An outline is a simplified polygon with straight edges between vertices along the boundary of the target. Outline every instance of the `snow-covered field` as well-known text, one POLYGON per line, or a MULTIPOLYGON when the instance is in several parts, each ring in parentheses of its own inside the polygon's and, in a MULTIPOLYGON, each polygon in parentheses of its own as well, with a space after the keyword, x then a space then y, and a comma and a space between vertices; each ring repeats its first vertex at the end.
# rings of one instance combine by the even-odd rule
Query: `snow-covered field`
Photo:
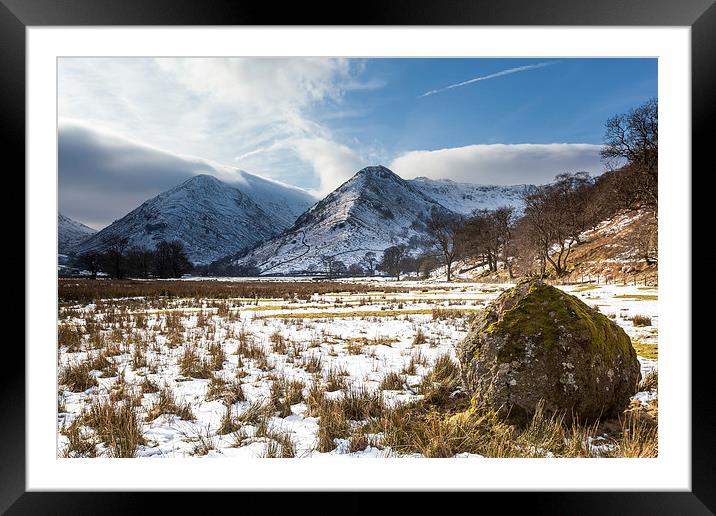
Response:
MULTIPOLYGON (((363 436, 366 440, 360 447, 348 438, 334 438, 332 445, 319 444, 319 419, 310 407, 319 385, 327 398, 378 395, 387 407, 420 398, 419 385, 439 357, 455 357, 455 345, 466 335, 470 316, 511 285, 409 281, 410 292, 388 293, 380 290, 390 286, 406 287, 406 282, 374 281, 375 292, 314 295, 309 299, 174 299, 151 304, 141 299, 117 300, 86 305, 60 307, 60 379, 58 393, 58 456, 96 455, 111 454, 105 438, 81 423, 80 414, 94 407, 99 415, 103 403, 120 400, 136 406, 141 432, 136 457, 262 457, 280 454, 299 457, 368 456, 395 456, 390 447, 382 446, 380 432, 363 436), (78 440, 94 444, 83 452, 78 440)), ((657 290, 633 286, 603 285, 561 287, 615 320, 635 341, 644 374, 656 367, 658 331, 657 290), (636 326, 631 320, 637 314, 651 319, 649 326, 636 326)), ((634 397, 644 403, 657 397, 655 392, 643 392, 634 397)))

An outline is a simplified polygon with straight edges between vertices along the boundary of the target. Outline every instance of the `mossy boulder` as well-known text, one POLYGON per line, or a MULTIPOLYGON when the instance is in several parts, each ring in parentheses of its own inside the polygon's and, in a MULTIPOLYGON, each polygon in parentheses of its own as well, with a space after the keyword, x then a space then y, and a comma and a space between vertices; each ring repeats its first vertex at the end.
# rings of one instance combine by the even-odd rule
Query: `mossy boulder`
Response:
POLYGON ((458 350, 465 384, 478 404, 497 410, 516 424, 528 422, 539 402, 543 399, 545 412, 564 411, 583 420, 616 416, 626 408, 641 378, 639 362, 628 335, 615 323, 577 298, 539 280, 524 281, 501 294, 474 322, 458 350))

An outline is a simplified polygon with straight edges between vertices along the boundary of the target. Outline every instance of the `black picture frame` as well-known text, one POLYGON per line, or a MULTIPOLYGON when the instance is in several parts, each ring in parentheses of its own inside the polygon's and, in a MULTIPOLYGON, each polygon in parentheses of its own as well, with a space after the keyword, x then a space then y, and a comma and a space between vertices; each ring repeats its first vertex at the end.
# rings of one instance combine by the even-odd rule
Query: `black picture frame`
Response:
MULTIPOLYGON (((93 25, 403 25, 545 25, 691 26, 692 50, 692 171, 700 168, 702 174, 715 169, 709 128, 716 119, 714 96, 716 89, 716 7, 713 0, 540 0, 445 0, 438 2, 423 0, 380 2, 365 0, 351 9, 301 2, 277 4, 225 0, 181 2, 174 0, 0 0, 0 56, 2 67, 0 98, 0 115, 7 155, 15 158, 16 168, 25 170, 25 29, 30 26, 93 25)), ((481 493, 481 507, 490 507, 494 497, 509 498, 513 508, 528 502, 530 511, 564 514, 713 514, 716 509, 714 464, 715 448, 711 370, 710 341, 692 346, 692 414, 698 414, 692 421, 692 488, 691 492, 481 493)), ((25 372, 23 368, 4 368, 0 398, 0 510, 9 514, 100 514, 147 508, 135 494, 111 493, 25 492, 25 372)), ((349 494, 336 508, 371 510, 356 494, 349 494)), ((175 494, 162 500, 165 511, 171 506, 189 509, 187 496, 175 494)), ((423 496, 415 496, 403 502, 403 511, 423 504, 423 496)), ((224 497, 212 503, 226 503, 224 497)), ((684 250, 688 260, 691 250, 684 250)))

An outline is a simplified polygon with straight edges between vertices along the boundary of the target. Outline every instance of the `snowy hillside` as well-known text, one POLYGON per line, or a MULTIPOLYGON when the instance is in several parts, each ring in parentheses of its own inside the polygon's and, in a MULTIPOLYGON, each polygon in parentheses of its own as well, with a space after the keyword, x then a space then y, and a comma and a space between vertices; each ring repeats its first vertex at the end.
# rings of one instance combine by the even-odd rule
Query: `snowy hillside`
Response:
POLYGON ((449 179, 435 180, 424 177, 419 177, 408 181, 415 188, 452 211, 467 215, 478 209, 484 209, 493 210, 499 207, 506 206, 515 207, 518 212, 522 211, 523 203, 521 196, 528 187, 527 185, 499 186, 455 182, 449 179))
MULTIPOLYGON (((198 175, 171 189, 151 199, 84 242, 74 247, 72 251, 78 253, 93 249, 104 249, 115 237, 128 237, 130 246, 153 248, 161 240, 180 240, 184 245, 190 260, 195 263, 207 263, 273 236, 286 227, 287 212, 277 213, 275 209, 264 209, 244 192, 209 175, 198 175)), ((255 176, 244 178, 258 198, 269 196, 271 183, 255 176)), ((274 203, 297 209, 298 203, 279 194, 278 188, 284 188, 277 184, 275 190, 274 203)))
POLYGON ((58 253, 62 254, 66 253, 69 249, 96 233, 96 230, 85 225, 70 218, 58 212, 58 253))
POLYGON ((234 263, 241 264, 255 263, 264 274, 284 274, 322 271, 321 257, 327 255, 343 261, 347 266, 358 262, 367 251, 374 251, 379 255, 389 246, 399 244, 408 244, 421 236, 420 224, 433 208, 444 210, 445 208, 384 166, 363 168, 346 182, 298 218, 293 226, 283 234, 266 243, 234 263))
POLYGON ((248 196, 267 213, 271 215, 282 230, 292 225, 298 217, 317 201, 315 197, 304 190, 271 180, 237 169, 232 169, 232 175, 226 175, 225 183, 235 187, 248 196))

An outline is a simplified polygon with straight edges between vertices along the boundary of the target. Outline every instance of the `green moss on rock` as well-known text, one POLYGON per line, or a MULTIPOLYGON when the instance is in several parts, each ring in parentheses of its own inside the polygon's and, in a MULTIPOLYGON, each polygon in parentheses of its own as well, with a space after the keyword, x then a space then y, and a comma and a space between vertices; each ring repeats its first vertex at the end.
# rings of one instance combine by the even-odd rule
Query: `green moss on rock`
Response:
MULTIPOLYGON (((528 340, 538 349, 545 351, 560 344, 561 338, 565 335, 570 335, 587 337, 578 340, 589 343, 590 347, 589 352, 602 355, 605 359, 610 360, 616 350, 628 355, 632 344, 627 334, 612 321, 577 298, 549 285, 533 283, 525 295, 521 297, 513 307, 504 311, 498 320, 488 324, 483 330, 490 335, 503 336, 507 339, 498 356, 499 362, 509 362, 523 357, 528 340)), ((515 292, 508 292, 508 296, 515 292)))

